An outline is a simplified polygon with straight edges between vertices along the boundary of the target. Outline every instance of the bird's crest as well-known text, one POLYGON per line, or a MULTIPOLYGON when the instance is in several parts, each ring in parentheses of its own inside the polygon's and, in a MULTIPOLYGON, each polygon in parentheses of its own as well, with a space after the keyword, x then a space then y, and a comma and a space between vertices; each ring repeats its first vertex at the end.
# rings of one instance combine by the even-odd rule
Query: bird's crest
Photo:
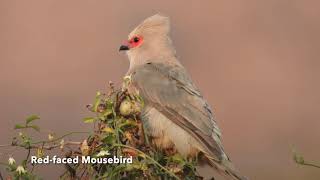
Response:
POLYGON ((139 34, 154 33, 159 33, 166 34, 168 33, 170 29, 170 25, 169 18, 165 16, 158 14, 156 14, 146 19, 132 31, 129 35, 129 39, 135 35, 139 34))

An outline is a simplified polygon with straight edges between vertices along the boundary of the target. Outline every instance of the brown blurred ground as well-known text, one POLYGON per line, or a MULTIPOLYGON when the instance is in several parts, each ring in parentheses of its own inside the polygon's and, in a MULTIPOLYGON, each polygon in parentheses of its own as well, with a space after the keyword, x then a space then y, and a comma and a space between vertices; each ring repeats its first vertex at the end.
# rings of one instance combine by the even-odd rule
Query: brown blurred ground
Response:
MULTIPOLYGON (((91 102, 96 90, 104 90, 109 79, 119 84, 128 66, 127 58, 118 52, 118 47, 135 25, 148 16, 161 12, 171 17, 172 25, 172 37, 181 61, 189 70, 194 80, 213 107, 223 134, 224 145, 233 160, 242 172, 252 179, 267 180, 271 179, 316 180, 320 179, 320 170, 304 167, 297 167, 293 162, 291 156, 291 145, 296 145, 307 158, 320 161, 320 58, 320 5, 319 1, 285 0, 269 0, 183 1, 138 1, 30 0, 26 1, 10 0, 0 0, 0 107, 1 131, 0 144, 6 143, 13 133, 12 126, 33 112, 43 117, 39 124, 44 127, 44 134, 51 130, 60 133, 72 130, 86 130, 91 128, 81 123, 81 118, 88 114, 84 106, 91 102)), ((56 179, 60 170, 51 168, 41 168, 41 174, 47 179, 56 179)), ((6 160, 8 156, 1 154, 1 160, 6 160)))

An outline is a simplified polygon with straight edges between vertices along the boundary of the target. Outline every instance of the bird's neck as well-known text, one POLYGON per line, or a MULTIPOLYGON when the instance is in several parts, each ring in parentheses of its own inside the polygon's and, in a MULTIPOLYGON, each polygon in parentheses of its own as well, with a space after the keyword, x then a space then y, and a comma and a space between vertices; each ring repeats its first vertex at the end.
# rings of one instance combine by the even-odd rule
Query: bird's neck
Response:
POLYGON ((150 52, 144 53, 146 54, 142 53, 133 54, 129 57, 130 61, 130 66, 129 71, 135 69, 135 68, 145 64, 148 63, 160 63, 179 64, 175 54, 175 50, 173 49, 169 49, 163 50, 157 49, 154 53, 149 51, 150 52))

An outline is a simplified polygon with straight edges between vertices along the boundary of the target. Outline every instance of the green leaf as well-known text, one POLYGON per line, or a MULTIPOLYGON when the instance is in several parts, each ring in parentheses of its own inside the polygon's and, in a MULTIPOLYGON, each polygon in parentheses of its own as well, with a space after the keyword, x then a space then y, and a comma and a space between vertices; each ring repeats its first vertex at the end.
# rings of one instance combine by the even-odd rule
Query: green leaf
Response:
POLYGON ((184 161, 183 157, 179 154, 174 154, 176 155, 171 156, 171 160, 174 162, 179 162, 177 163, 184 161))
POLYGON ((27 125, 31 122, 35 120, 41 119, 40 118, 40 117, 36 115, 33 115, 29 116, 26 120, 26 125, 27 125))
POLYGON ((107 135, 103 137, 102 136, 102 141, 106 144, 113 144, 115 141, 115 136, 111 134, 107 135))
POLYGON ((25 126, 20 124, 16 124, 14 128, 15 129, 22 129, 27 127, 25 126))
POLYGON ((132 127, 136 127, 137 125, 137 123, 135 121, 131 120, 126 120, 126 121, 118 125, 120 127, 118 128, 132 127))
POLYGON ((101 95, 100 91, 99 93, 98 91, 95 98, 95 100, 93 108, 94 113, 95 112, 97 112, 98 107, 101 101, 100 97, 101 95))
POLYGON ((106 102, 107 109, 111 109, 114 105, 113 101, 109 99, 107 99, 106 102))
POLYGON ((92 117, 87 117, 83 119, 84 123, 92 123, 96 121, 96 119, 92 117))
POLYGON ((111 109, 107 109, 105 112, 104 111, 102 115, 106 117, 107 116, 111 115, 113 113, 111 109))
POLYGON ((32 126, 27 126, 39 132, 40 131, 40 127, 36 125, 30 125, 32 126))

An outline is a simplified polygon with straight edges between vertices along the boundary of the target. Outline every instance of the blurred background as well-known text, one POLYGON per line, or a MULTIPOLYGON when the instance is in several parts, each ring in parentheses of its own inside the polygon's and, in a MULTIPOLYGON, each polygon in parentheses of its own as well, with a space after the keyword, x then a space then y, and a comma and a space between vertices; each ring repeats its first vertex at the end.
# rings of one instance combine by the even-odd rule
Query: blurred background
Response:
MULTIPOLYGON (((60 135, 69 131, 88 131, 92 126, 82 123, 82 118, 91 114, 86 110, 85 105, 92 102, 97 90, 106 91, 109 79, 119 86, 128 66, 128 61, 125 55, 118 52, 119 46, 135 26, 147 17, 160 12, 170 17, 172 28, 171 35, 181 61, 192 75, 193 79, 213 108, 223 134, 223 142, 226 150, 240 171, 252 179, 265 180, 275 179, 306 180, 318 180, 320 176, 320 169, 298 166, 293 162, 291 149, 294 144, 307 160, 320 160, 320 59, 320 2, 313 0, 241 0, 173 1, 169 0, 155 1, 132 1, 42 0, 0 0, 0 130, 0 144, 10 143, 10 139, 15 133, 12 129, 15 123, 22 122, 29 114, 37 114, 42 117, 38 123, 42 128, 42 135, 45 139, 50 131, 60 135)), ((46 179, 56 179, 62 171, 61 167, 45 165, 37 170, 46 179)), ((9 150, 0 149, 0 161, 7 161, 9 153, 17 157, 21 156, 18 150, 9 150)))

